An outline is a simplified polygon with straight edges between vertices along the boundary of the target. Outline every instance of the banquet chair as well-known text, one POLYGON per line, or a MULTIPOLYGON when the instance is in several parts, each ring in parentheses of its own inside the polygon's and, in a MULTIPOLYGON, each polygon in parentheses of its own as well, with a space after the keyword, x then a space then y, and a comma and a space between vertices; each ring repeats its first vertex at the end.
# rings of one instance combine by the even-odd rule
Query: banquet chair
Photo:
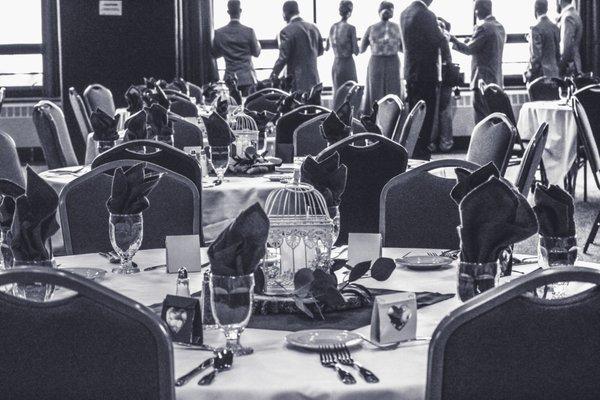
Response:
POLYGON ((425 101, 421 100, 415 106, 406 119, 400 135, 394 137, 394 141, 400 143, 407 151, 409 158, 412 158, 416 145, 421 133, 426 115, 427 109, 425 101))
POLYGON ((174 145, 177 149, 184 150, 185 147, 203 147, 203 133, 199 126, 173 113, 169 113, 169 121, 173 123, 173 135, 174 145))
MULTIPOLYGON (((505 115, 515 129, 516 137, 515 146, 512 150, 512 155, 516 157, 521 157, 525 150, 525 143, 522 139, 517 129, 516 130, 517 122, 512 105, 508 96, 500 86, 495 84, 483 85, 483 94, 484 102, 488 112, 488 116, 496 113, 500 113, 505 115)), ((518 160, 515 160, 515 165, 518 164, 518 160)))
POLYGON ((74 166, 78 166, 78 161, 74 151, 64 115, 61 109, 55 104, 49 101, 42 100, 34 106, 32 116, 48 169, 53 169, 74 166))
POLYGON ((177 99, 171 101, 170 111, 182 117, 198 117, 198 109, 196 105, 192 102, 188 100, 181 99, 177 99))
POLYGON ((87 143, 88 134, 94 131, 91 125, 90 117, 87 112, 83 101, 81 97, 73 87, 69 87, 69 98, 70 104, 74 114, 80 133, 84 139, 84 143, 87 143))
POLYGON ((272 95, 277 95, 281 97, 286 97, 290 95, 291 94, 283 90, 276 88, 265 88, 260 90, 259 90, 249 95, 246 99, 246 105, 250 102, 251 102, 261 97, 272 95))
POLYGON ((386 184, 381 193, 379 231, 382 235, 384 247, 458 249, 460 242, 456 227, 460 225, 460 220, 458 206, 450 197, 450 193, 456 184, 456 179, 453 175, 455 168, 462 168, 471 171, 477 170, 479 166, 470 162, 459 160, 445 159, 427 163, 396 176, 386 184), (431 172, 452 169, 451 177, 440 176, 431 172))
POLYGON ((0 179, 7 179, 19 185, 24 188, 26 184, 23 170, 21 166, 15 142, 9 135, 4 132, 0 131, 0 179))
POLYGON ((474 128, 466 157, 466 160, 481 166, 493 162, 503 176, 506 171, 511 156, 511 152, 517 135, 515 127, 507 118, 504 114, 496 113, 487 117, 483 120, 474 128))
POLYGON ((527 86, 530 101, 555 101, 560 100, 560 94, 559 90, 567 85, 565 81, 559 78, 553 77, 547 77, 543 76, 536 79, 527 86))
POLYGON ((540 126, 538 130, 528 145, 524 154, 516 180, 515 185, 521 194, 527 197, 528 192, 533 189, 536 173, 541 163, 547 140, 549 127, 548 123, 544 122, 540 126))
POLYGON ((600 84, 600 77, 594 76, 592 73, 588 74, 581 75, 572 79, 574 87, 575 90, 579 90, 588 87, 588 86, 600 84))
MULTIPOLYGON (((294 132, 294 157, 302 157, 310 155, 315 156, 317 155, 328 146, 328 142, 323 136, 320 129, 324 119, 327 119, 328 114, 322 114, 314 118, 301 124, 294 132)), ((357 119, 353 119, 353 134, 364 133, 365 129, 361 122, 357 119)))
POLYGON ((2 399, 34 399, 39 398, 69 400, 92 399, 128 399, 175 400, 173 346, 166 327, 150 309, 98 283, 70 272, 45 268, 20 268, 0 272, 0 285, 37 282, 67 289, 74 294, 63 299, 42 303, 33 302, 2 293, 0 297, 0 346, 3 350, 0 378, 2 385, 2 399))
POLYGON ((173 86, 168 86, 167 88, 163 90, 163 91, 168 98, 172 101, 179 99, 190 101, 190 97, 186 94, 182 92, 178 89, 172 88, 168 88, 173 86))
POLYGON ((378 101, 379 107, 376 122, 381 129, 382 135, 390 139, 393 139, 402 128, 401 122, 402 113, 404 106, 402 102, 398 96, 390 94, 378 101))
MULTIPOLYGON (((578 99, 586 113, 594 137, 600 138, 600 84, 594 84, 596 85, 587 86, 575 92, 573 96, 578 99)), ((584 188, 584 202, 587 202, 587 158, 584 150, 580 144, 578 150, 578 154, 574 171, 575 172, 574 177, 573 187, 576 186, 577 171, 581 168, 583 168, 584 175, 583 180, 584 188)))
POLYGON ((541 269, 506 283, 472 299, 446 316, 436 328, 429 347, 426 400, 475 399, 497 400, 504 399, 596 399, 600 390, 600 342, 596 337, 600 327, 600 272, 594 269, 574 267, 541 269), (580 282, 594 284, 592 288, 569 298, 546 300, 535 297, 530 293, 540 287, 559 282, 580 282))
MULTIPOLYGON (((105 204, 111 195, 112 175, 115 169, 121 167, 126 169, 140 163, 135 160, 122 160, 107 163, 72 181, 62 189, 59 199, 59 209, 66 255, 108 251, 112 250, 109 234, 109 213, 105 204)), ((194 182, 185 177, 170 170, 151 163, 147 163, 146 172, 163 174, 158 186, 148 196, 150 206, 144 213, 144 231, 141 249, 164 248, 166 236, 187 235, 198 235, 200 231, 200 193, 194 182)))
POLYGON ((84 91, 83 95, 89 115, 98 108, 100 109, 110 116, 114 116, 116 113, 116 109, 112 93, 109 89, 99 84, 90 84, 84 91))
POLYGON ((197 104, 203 100, 202 88, 190 82, 187 82, 189 93, 190 98, 195 98, 197 104))
POLYGON ((331 113, 328 109, 320 106, 304 105, 293 110, 283 115, 277 120, 275 128, 276 132, 275 146, 275 156, 282 159, 284 163, 289 163, 293 162, 294 148, 293 140, 294 132, 301 124, 314 118, 317 116, 331 113))
POLYGON ((360 112, 361 105, 364 92, 364 87, 360 85, 354 81, 348 81, 338 88, 337 92, 334 93, 333 104, 332 109, 336 110, 350 97, 350 102, 354 109, 354 115, 357 116, 360 112))
POLYGON ((341 198, 340 211, 340 233, 337 243, 339 245, 347 244, 349 233, 379 233, 379 226, 380 210, 379 206, 381 194, 384 187, 392 178, 406 171, 408 160, 407 152, 401 145, 378 134, 372 133, 363 133, 348 137, 327 148, 317 156, 317 160, 323 160, 336 152, 340 154, 340 163, 346 165, 348 169, 346 189, 341 198), (369 141, 367 146, 357 146, 356 143, 363 143, 369 141))

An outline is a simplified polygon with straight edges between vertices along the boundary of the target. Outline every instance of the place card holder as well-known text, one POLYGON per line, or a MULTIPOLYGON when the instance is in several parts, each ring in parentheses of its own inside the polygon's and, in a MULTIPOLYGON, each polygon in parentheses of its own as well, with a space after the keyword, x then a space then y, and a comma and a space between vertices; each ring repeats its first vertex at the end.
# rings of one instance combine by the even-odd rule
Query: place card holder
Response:
POLYGON ((203 330, 200 303, 197 298, 167 295, 163 303, 161 315, 161 319, 166 323, 173 341, 182 343, 198 345, 203 344, 203 330))
POLYGON ((179 236, 167 236, 165 241, 166 245, 166 269, 167 273, 178 273, 179 269, 183 267, 188 271, 188 273, 201 271, 201 252, 200 239, 198 235, 181 235, 179 236))
POLYGON ((404 341, 408 341, 416 339, 417 316, 417 305, 415 293, 398 293, 393 294, 377 296, 373 307, 371 323, 371 340, 382 345, 404 341))

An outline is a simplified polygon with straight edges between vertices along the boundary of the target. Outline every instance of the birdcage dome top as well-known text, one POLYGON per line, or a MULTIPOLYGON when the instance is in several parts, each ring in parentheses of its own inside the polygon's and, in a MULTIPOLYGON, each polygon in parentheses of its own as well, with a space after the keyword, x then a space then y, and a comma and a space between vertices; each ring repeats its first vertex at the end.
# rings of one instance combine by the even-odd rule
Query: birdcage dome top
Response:
POLYGON ((248 115, 240 111, 233 114, 231 118, 231 128, 236 134, 241 133, 258 133, 258 128, 254 119, 248 115))
POLYGON ((265 206, 265 210, 272 224, 331 224, 332 221, 329 215, 325 200, 321 193, 312 186, 308 184, 295 181, 293 183, 285 185, 283 188, 272 191, 268 197, 265 206))

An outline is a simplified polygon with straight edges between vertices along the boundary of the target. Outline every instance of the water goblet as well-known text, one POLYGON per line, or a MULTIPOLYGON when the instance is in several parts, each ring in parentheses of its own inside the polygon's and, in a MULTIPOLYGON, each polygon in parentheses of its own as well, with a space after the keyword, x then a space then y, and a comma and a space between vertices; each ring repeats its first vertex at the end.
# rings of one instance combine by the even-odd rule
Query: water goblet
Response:
POLYGON ((212 168, 215 172, 217 176, 217 182, 224 182, 224 175, 229 165, 230 151, 229 146, 209 146, 210 154, 210 163, 212 168))
POLYGON ((140 272, 139 268, 132 263, 132 258, 141 246, 143 238, 143 217, 142 213, 136 214, 127 214, 123 215, 111 213, 109 219, 109 234, 111 243, 114 250, 120 258, 120 265, 112 269, 112 273, 123 274, 131 274, 140 272))

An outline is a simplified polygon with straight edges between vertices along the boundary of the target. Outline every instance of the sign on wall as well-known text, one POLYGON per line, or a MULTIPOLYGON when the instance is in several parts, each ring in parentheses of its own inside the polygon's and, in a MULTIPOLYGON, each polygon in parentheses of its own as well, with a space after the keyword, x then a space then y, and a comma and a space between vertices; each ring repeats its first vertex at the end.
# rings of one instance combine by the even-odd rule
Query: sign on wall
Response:
POLYGON ((99 0, 99 16, 122 16, 122 0, 99 0))

